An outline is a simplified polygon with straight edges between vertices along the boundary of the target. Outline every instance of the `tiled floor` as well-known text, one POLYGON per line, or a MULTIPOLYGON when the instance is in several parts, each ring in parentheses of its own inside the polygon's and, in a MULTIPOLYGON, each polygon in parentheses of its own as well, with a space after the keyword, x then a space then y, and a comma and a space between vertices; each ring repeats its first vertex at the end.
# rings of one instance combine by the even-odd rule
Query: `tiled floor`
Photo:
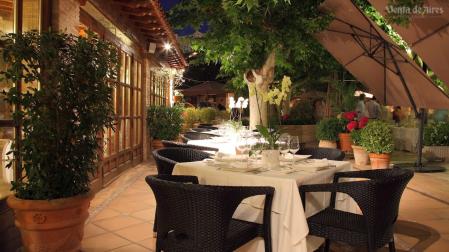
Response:
MULTIPOLYGON (((155 246, 152 230, 155 205, 154 196, 144 180, 146 175, 155 173, 155 166, 150 163, 145 163, 127 171, 109 186, 97 194, 91 205, 91 216, 85 228, 85 236, 83 242, 83 251, 88 252, 113 251, 135 252, 142 251, 153 251, 155 246)), ((397 251, 417 251, 442 252, 449 251, 449 172, 434 174, 416 174, 403 195, 395 234, 397 251)), ((332 251, 364 251, 337 244, 333 244, 332 251)))

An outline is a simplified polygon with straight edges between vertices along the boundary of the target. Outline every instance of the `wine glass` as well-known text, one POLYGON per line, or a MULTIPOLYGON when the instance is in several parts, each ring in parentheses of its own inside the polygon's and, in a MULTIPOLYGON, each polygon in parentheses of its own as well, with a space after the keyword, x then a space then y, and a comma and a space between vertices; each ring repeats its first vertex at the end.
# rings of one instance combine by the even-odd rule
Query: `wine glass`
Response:
POLYGON ((289 145, 290 139, 289 135, 285 134, 279 138, 279 149, 284 158, 285 158, 285 155, 288 154, 290 146, 289 148, 289 145))
POLYGON ((300 145, 299 138, 298 136, 291 136, 290 139, 289 148, 290 154, 291 152, 294 156, 300 149, 300 145))

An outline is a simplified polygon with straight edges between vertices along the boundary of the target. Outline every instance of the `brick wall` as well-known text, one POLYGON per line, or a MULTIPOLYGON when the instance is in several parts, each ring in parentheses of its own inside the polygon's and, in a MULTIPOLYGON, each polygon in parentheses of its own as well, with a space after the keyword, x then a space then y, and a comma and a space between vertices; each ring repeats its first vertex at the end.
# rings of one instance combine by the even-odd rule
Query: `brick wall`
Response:
POLYGON ((79 0, 52 0, 52 28, 55 30, 59 30, 66 31, 67 33, 78 34, 78 27, 80 24, 80 5, 79 0))

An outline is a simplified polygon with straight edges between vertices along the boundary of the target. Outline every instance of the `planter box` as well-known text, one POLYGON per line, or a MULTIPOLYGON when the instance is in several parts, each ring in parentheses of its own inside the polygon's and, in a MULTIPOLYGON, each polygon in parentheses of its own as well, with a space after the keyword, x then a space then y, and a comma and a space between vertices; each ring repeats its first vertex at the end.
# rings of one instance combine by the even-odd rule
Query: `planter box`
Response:
POLYGON ((317 125, 281 125, 281 130, 286 133, 293 136, 298 136, 301 143, 305 143, 306 148, 307 147, 314 147, 318 146, 318 141, 315 136, 316 126, 317 125))
MULTIPOLYGON (((423 151, 424 156, 428 159, 431 159, 432 157, 439 158, 443 158, 447 161, 449 161, 449 146, 424 146, 423 151)), ((431 161, 433 160, 428 160, 431 161)))

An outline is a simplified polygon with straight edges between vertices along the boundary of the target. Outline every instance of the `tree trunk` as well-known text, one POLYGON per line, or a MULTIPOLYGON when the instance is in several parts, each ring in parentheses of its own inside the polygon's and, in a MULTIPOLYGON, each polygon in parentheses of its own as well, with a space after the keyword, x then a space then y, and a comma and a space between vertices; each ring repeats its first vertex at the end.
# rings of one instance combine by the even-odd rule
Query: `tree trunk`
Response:
POLYGON ((275 64, 275 53, 276 52, 272 51, 261 68, 256 70, 251 70, 245 73, 244 76, 245 82, 247 83, 249 90, 250 125, 250 129, 255 129, 257 125, 268 125, 268 104, 264 101, 260 92, 266 93, 268 91, 269 85, 273 82, 274 78, 275 64))

